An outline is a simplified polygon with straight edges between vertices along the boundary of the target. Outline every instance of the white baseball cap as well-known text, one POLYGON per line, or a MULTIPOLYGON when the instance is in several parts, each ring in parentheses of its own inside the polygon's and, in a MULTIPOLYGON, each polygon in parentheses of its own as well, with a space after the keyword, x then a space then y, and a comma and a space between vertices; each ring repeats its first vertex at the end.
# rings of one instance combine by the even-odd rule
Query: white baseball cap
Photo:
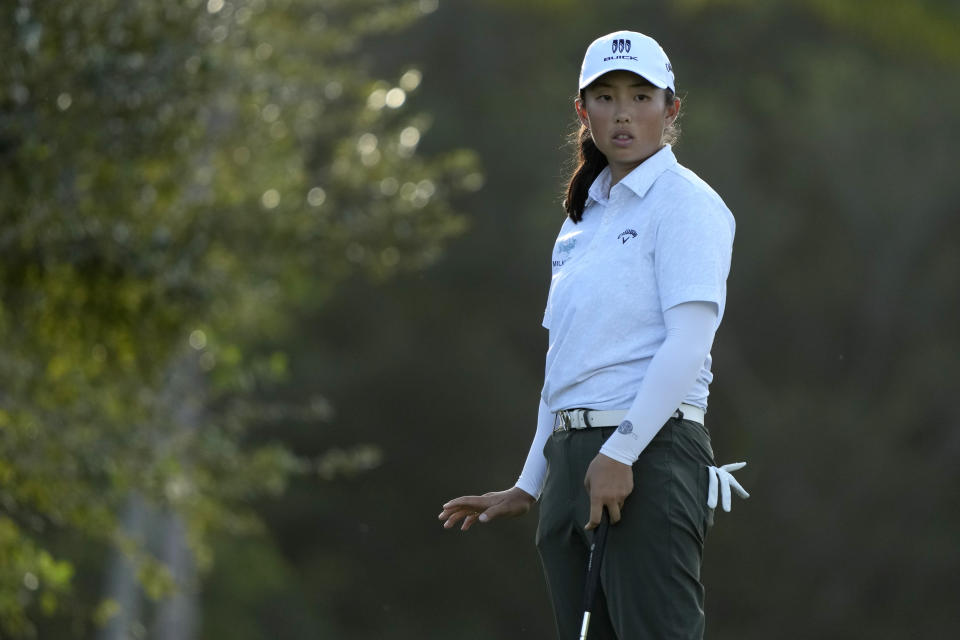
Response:
POLYGON ((579 89, 583 89, 605 73, 616 70, 625 70, 638 74, 659 88, 675 90, 673 69, 668 57, 660 45, 653 39, 641 33, 629 31, 618 31, 598 38, 587 49, 582 65, 579 81, 579 89))

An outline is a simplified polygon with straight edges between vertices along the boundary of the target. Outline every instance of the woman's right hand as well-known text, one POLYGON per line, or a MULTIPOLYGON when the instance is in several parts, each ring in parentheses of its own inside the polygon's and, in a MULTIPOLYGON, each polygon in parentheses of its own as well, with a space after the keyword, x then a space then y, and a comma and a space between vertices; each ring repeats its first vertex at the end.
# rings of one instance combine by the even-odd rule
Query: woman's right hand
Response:
POLYGON ((509 516, 519 516, 528 512, 535 501, 534 497, 516 486, 508 490, 486 493, 481 496, 465 496, 454 499, 443 505, 443 510, 439 515, 439 520, 444 521, 443 527, 448 529, 463 521, 460 529, 465 532, 477 521, 486 523, 500 517, 509 516))

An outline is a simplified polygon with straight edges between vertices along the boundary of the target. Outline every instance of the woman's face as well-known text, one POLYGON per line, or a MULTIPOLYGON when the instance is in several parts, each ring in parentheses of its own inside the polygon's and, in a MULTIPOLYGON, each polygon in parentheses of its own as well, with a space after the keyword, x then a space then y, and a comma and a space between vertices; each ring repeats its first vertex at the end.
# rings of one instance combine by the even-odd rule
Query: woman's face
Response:
POLYGON ((618 70, 606 73, 586 88, 583 99, 577 98, 575 105, 579 117, 582 123, 587 126, 597 147, 606 157, 611 168, 613 183, 618 182, 637 166, 660 149, 664 129, 675 120, 679 110, 679 99, 669 106, 666 102, 665 90, 655 87, 642 77, 631 72, 618 70))

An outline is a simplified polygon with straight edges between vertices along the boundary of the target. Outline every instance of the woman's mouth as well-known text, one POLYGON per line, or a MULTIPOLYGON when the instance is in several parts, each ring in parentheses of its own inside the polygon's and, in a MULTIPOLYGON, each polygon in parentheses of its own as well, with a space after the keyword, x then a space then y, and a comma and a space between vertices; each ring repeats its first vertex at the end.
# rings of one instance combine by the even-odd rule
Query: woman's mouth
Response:
POLYGON ((633 136, 628 133, 621 132, 615 134, 612 138, 614 145, 621 147, 625 147, 631 144, 633 140, 633 136))

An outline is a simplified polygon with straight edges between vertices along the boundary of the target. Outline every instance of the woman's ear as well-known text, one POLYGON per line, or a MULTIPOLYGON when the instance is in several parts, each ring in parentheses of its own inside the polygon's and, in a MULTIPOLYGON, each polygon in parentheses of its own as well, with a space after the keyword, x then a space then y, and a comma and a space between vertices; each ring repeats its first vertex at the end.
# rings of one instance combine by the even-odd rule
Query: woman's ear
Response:
POLYGON ((681 105, 681 101, 679 98, 675 98, 672 105, 668 105, 666 110, 665 121, 666 126, 671 125, 676 119, 678 117, 681 105))
POLYGON ((574 105, 578 118, 582 125, 589 129, 589 118, 584 104, 581 98, 577 97, 574 102, 574 105))

